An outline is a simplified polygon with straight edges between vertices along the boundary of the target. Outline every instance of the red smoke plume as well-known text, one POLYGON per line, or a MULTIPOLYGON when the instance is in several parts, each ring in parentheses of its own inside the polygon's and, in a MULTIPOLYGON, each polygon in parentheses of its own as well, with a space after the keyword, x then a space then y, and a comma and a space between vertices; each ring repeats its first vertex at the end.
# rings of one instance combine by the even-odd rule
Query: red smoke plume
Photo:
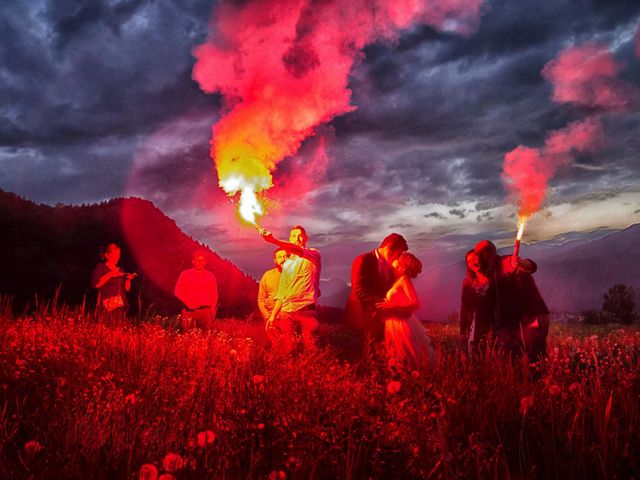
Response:
POLYGON ((559 103, 568 103, 610 111, 627 109, 629 99, 629 86, 617 78, 621 68, 609 50, 605 47, 593 44, 567 48, 559 56, 546 64, 542 71, 543 77, 554 85, 552 99, 559 103))
MULTIPOLYGON (((348 87, 348 77, 355 62, 361 59, 363 46, 377 40, 393 41, 401 30, 423 22, 442 30, 470 33, 478 22, 482 0, 302 0, 254 0, 241 2, 224 1, 216 7, 208 41, 194 50, 196 61, 192 75, 206 93, 222 92, 227 114, 213 127, 211 155, 216 164, 220 184, 230 196, 239 193, 247 199, 272 186, 271 173, 283 159, 296 153, 305 139, 314 133, 319 125, 356 108, 350 104, 351 92, 348 87)), ((260 215, 260 204, 247 207, 249 221, 255 222, 255 214, 260 215)))
POLYGON ((583 121, 574 122, 564 129, 553 132, 546 137, 544 149, 529 148, 521 145, 505 155, 503 170, 503 177, 515 199, 520 217, 528 217, 540 209, 545 198, 549 179, 553 177, 559 168, 572 162, 572 155, 576 153, 595 151, 604 145, 604 133, 600 121, 594 117, 583 121))
MULTIPOLYGON (((560 167, 572 164, 574 154, 585 152, 594 152, 603 147, 605 142, 603 129, 599 116, 594 115, 583 120, 571 123, 568 127, 548 134, 543 149, 528 148, 521 145, 505 155, 503 178, 519 210, 519 215, 526 217, 540 209, 545 198, 549 181, 560 167)), ((609 50, 602 46, 588 44, 586 45, 569 47, 544 66, 541 75, 553 85, 552 99, 559 103, 567 103, 580 107, 594 109, 599 113, 624 111, 637 103, 637 88, 617 78, 621 68, 609 50)))

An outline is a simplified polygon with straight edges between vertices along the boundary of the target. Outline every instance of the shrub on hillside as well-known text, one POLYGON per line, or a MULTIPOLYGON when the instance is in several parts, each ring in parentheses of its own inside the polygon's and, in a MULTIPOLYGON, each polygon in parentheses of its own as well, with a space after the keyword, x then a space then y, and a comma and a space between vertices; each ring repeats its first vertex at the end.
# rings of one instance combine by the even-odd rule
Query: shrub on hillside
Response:
POLYGON ((633 288, 622 284, 616 284, 609 289, 605 294, 603 298, 603 303, 602 307, 603 313, 608 314, 612 317, 614 321, 626 324, 632 323, 637 317, 637 313, 635 307, 635 297, 633 288))

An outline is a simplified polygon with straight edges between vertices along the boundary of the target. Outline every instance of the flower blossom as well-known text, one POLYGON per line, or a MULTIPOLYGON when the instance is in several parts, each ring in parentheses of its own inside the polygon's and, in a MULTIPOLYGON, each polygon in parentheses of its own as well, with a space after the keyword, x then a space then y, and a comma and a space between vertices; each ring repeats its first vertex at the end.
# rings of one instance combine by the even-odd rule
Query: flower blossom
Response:
POLYGON ((139 480, 157 480, 158 476, 158 471, 154 464, 145 464, 140 468, 139 475, 139 480))
POLYGON ((526 396, 521 399, 520 404, 520 412, 524 415, 526 415, 528 411, 534 404, 534 397, 532 396, 526 396))
POLYGON ((399 392, 401 388, 401 382, 392 380, 388 383, 387 388, 387 392, 390 394, 395 394, 399 392))
POLYGON ((208 430, 200 432, 197 435, 197 443, 198 447, 203 448, 211 444, 215 441, 215 435, 212 431, 208 430))
POLYGON ((27 442, 26 442, 24 446, 24 451, 25 455, 31 457, 36 455, 45 448, 36 440, 31 440, 27 442))
POLYGON ((173 453, 168 453, 165 457, 162 462, 164 470, 171 473, 183 467, 183 460, 181 456, 177 454, 173 453))

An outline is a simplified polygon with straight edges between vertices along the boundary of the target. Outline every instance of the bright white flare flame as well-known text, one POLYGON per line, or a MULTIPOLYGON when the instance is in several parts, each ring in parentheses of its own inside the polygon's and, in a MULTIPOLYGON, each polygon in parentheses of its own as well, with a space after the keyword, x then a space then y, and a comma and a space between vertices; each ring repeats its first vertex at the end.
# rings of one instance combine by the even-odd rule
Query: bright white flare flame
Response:
POLYGON ((520 241, 522 238, 526 220, 525 218, 520 218, 518 224, 518 230, 516 238, 516 240, 520 241))
POLYGON ((232 176, 219 182, 221 186, 228 195, 232 196, 240 192, 239 213, 244 220, 253 225, 257 225, 256 217, 264 214, 263 208, 256 195, 256 191, 261 191, 271 185, 257 185, 253 182, 249 182, 244 178, 240 176, 232 176))
POLYGON ((256 216, 264 214, 262 207, 257 198, 255 192, 251 188, 245 187, 241 192, 239 208, 239 212, 243 219, 256 226, 256 216))

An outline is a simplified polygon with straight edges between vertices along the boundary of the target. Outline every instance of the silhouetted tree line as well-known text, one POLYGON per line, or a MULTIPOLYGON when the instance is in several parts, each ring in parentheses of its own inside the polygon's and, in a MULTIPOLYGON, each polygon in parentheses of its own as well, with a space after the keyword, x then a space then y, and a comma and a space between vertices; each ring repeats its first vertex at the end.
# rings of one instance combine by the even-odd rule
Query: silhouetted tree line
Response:
POLYGON ((166 314, 178 313, 180 305, 173 295, 173 287, 180 272, 190 266, 192 251, 202 247, 209 253, 208 266, 217 277, 220 291, 219 316, 244 316, 252 311, 257 291, 257 283, 231 263, 186 235, 174 222, 148 201, 136 198, 116 199, 92 205, 51 207, 26 200, 12 193, 0 191, 0 245, 5 254, 0 282, 0 293, 14 296, 14 309, 19 311, 33 304, 36 294, 40 298, 52 298, 59 287, 62 301, 73 306, 79 304, 86 298, 89 306, 95 305, 96 293, 90 286, 92 272, 98 262, 101 247, 113 241, 122 247, 121 267, 126 271, 139 273, 141 277, 134 281, 129 298, 132 310, 140 309, 145 313, 150 307, 155 313, 166 314))
POLYGON ((592 310, 584 312, 583 317, 584 322, 590 324, 595 324, 615 322, 617 323, 630 324, 637 320, 638 314, 636 310, 635 295, 633 288, 622 284, 616 284, 607 290, 603 297, 602 309, 600 311, 592 310))

